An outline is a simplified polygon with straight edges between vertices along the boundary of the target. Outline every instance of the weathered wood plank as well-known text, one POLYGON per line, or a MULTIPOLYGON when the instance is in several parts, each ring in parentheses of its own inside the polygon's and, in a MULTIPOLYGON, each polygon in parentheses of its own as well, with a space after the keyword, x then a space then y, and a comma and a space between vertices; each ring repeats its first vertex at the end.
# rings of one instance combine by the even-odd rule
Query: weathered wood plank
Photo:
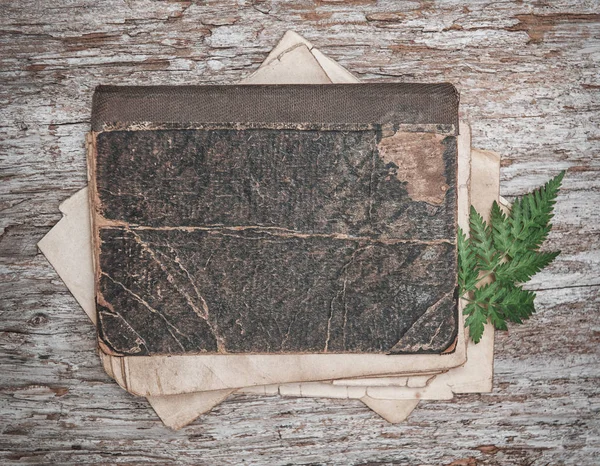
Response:
POLYGON ((0 177, 0 368, 0 444, 2 463, 73 464, 79 463, 236 464, 334 463, 341 464, 445 464, 472 457, 483 465, 594 464, 600 452, 598 323, 600 271, 600 164, 600 121, 598 109, 598 3, 589 1, 525 2, 416 2, 370 1, 176 2, 63 0, 43 5, 31 0, 4 4, 0 21, 0 177), (94 329, 34 245, 59 218, 57 204, 85 184, 84 134, 88 130, 92 89, 98 84, 154 84, 233 83, 257 67, 285 30, 292 28, 307 37, 321 50, 367 81, 453 81, 461 91, 461 112, 472 122, 474 146, 503 154, 502 194, 511 197, 538 185, 563 168, 570 168, 559 202, 550 247, 564 251, 552 267, 535 279, 539 312, 528 324, 498 335, 495 389, 490 395, 461 396, 450 402, 421 403, 406 425, 389 426, 358 403, 321 400, 236 397, 178 434, 163 429, 145 401, 133 398, 110 382, 97 365, 94 329))
MULTIPOLYGON (((3 428, 0 444, 5 450, 3 461, 23 457, 39 463, 73 464, 84 459, 90 462, 132 462, 143 461, 196 463, 200 457, 233 465, 240 454, 249 455, 257 463, 275 464, 325 462, 360 464, 363 460, 417 464, 442 464, 461 457, 474 456, 490 464, 520 464, 526 460, 555 463, 559 457, 582 465, 598 447, 597 412, 600 407, 597 366, 599 337, 589 338, 589 332, 567 333, 572 326, 597 330, 598 286, 544 291, 539 293, 539 313, 524 327, 511 327, 510 334, 498 334, 494 393, 483 395, 461 396, 450 402, 422 403, 407 423, 396 426, 386 424, 358 403, 323 400, 235 397, 178 434, 165 430, 142 399, 132 398, 111 382, 97 365, 92 327, 82 315, 75 315, 67 328, 57 329, 53 321, 69 322, 74 300, 60 290, 60 282, 52 283, 53 273, 41 256, 28 265, 48 291, 54 291, 47 302, 34 303, 25 315, 16 307, 3 315, 3 351, 0 360, 6 375, 0 394, 3 428), (476 448, 485 445, 493 445, 500 450, 493 454, 484 454, 476 448), (88 328, 86 332, 75 333, 78 327, 88 328), (421 445, 421 434, 430 439, 421 445), (35 448, 31 447, 31 438, 36 438, 35 448)), ((1 290, 11 300, 24 300, 15 286, 31 286, 26 277, 1 290)))

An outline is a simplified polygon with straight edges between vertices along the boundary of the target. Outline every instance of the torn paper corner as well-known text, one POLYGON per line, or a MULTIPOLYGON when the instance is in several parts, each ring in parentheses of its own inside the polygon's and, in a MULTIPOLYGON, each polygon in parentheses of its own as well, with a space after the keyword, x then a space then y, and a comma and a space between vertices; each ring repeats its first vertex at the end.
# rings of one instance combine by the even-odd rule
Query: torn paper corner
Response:
POLYGON ((39 248, 57 272, 77 301, 94 324, 96 323, 96 312, 94 294, 94 277, 92 261, 92 255, 90 217, 88 203, 88 187, 82 189, 66 200, 58 207, 64 216, 59 221, 38 243, 39 248))
POLYGON ((227 398, 233 392, 230 390, 223 390, 219 391, 204 392, 200 395, 196 393, 154 397, 147 397, 149 402, 164 424, 174 430, 178 430, 192 422, 199 416, 207 413, 227 398))
POLYGON ((405 400, 391 400, 375 399, 368 396, 365 396, 359 400, 388 422, 394 424, 404 422, 416 407, 419 403, 419 399, 405 400))

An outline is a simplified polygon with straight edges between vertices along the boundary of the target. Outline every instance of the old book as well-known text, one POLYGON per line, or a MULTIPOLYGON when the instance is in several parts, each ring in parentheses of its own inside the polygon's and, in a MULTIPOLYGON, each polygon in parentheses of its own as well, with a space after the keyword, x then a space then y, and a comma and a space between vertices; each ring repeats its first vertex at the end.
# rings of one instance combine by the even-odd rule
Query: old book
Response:
MULTIPOLYGON (((91 318, 96 321, 93 288, 93 268, 83 264, 92 256, 91 245, 84 241, 76 249, 72 249, 72 242, 79 235, 89 241, 89 222, 88 203, 84 198, 82 202, 78 200, 75 206, 75 199, 81 196, 87 196, 87 187, 61 206, 64 217, 39 244, 40 248, 52 264, 91 318), (81 264, 71 264, 63 263, 65 259, 75 259, 79 256, 81 264), (68 236, 62 238, 59 233, 64 230, 69 230, 71 226, 75 229, 69 232, 68 236), (55 243, 59 241, 67 243, 59 248, 55 243), (78 285, 83 279, 85 280, 85 286, 78 285), (56 248, 59 255, 51 255, 56 248), (69 251, 68 255, 63 253, 69 251)), ((340 77, 342 82, 359 82, 337 64, 328 59, 303 38, 289 31, 284 37, 255 74, 243 80, 243 83, 252 84, 265 79, 265 74, 262 70, 268 68, 268 72, 273 76, 272 84, 280 84, 285 81, 281 75, 282 70, 291 73, 290 82, 312 84, 336 82, 340 77), (323 66, 329 76, 315 82, 314 77, 303 75, 293 71, 299 68, 319 68, 323 66), (301 59, 305 56, 310 58, 314 55, 319 62, 301 59), (337 73, 331 78, 332 70, 337 73), (333 63, 333 68, 326 66, 333 63), (305 50, 311 50, 308 55, 305 50), (258 76, 261 71, 263 75, 258 76)), ((218 402, 214 395, 224 396, 231 391, 227 390, 222 394, 218 392, 198 392, 179 395, 149 397, 148 399, 166 424, 175 428, 191 421, 201 412, 210 408, 213 404, 218 402)), ((345 384, 352 385, 356 379, 360 385, 368 381, 369 385, 396 385, 398 380, 405 379, 407 386, 398 386, 397 390, 406 390, 415 384, 408 381, 413 379, 403 372, 401 376, 387 378, 353 379, 337 380, 333 383, 338 387, 345 384)), ((398 411, 397 400, 375 400, 379 402, 385 402, 383 406, 379 405, 375 407, 366 401, 368 397, 360 399, 388 420, 388 410, 398 411)), ((461 157, 461 140, 466 140, 470 145, 467 128, 462 125, 458 142, 459 150, 459 186, 464 189, 465 178, 461 183, 460 175, 461 157)), ((160 377, 159 373, 149 365, 145 374, 140 374, 139 377, 160 377)), ((488 370, 478 367, 473 370, 482 380, 487 376, 489 380, 488 370)), ((468 204, 460 202, 461 192, 459 187, 459 222, 464 221, 462 211, 468 204)), ((469 381, 468 389, 473 390, 490 390, 482 388, 478 382, 469 381)), ((463 368, 469 367, 476 358, 472 354, 475 348, 470 348, 467 362, 463 368)), ((264 389, 266 394, 271 392, 269 387, 248 388, 249 392, 257 393, 264 389)), ((400 409, 400 418, 395 417, 395 422, 407 416, 408 412, 400 409)), ((487 339, 485 344, 481 343, 476 346, 477 350, 494 346, 487 344, 487 339)), ((208 358, 208 354, 202 355, 189 355, 188 358, 208 358)), ((273 366, 273 373, 285 371, 284 367, 277 369, 273 366)), ((162 359, 170 356, 152 356, 152 360, 162 359)), ((285 390, 286 395, 293 392, 287 384, 285 390)), ((410 355, 393 356, 397 359, 411 357, 410 355)), ((254 363, 250 359, 258 357, 252 354, 248 359, 248 364, 254 363)), ((125 361, 127 357, 112 357, 125 361)), ((326 389, 330 384, 321 383, 326 389)), ((490 362, 485 366, 491 368, 491 355, 490 362)), ((436 382, 428 382, 429 387, 436 382)), ((319 397, 327 394, 319 392, 319 397)), ((406 399, 400 403, 410 403, 406 399)), ((318 385, 312 382, 311 387, 318 385)), ((347 355, 348 359, 355 356, 347 355)), ((455 374, 457 369, 450 371, 455 374)), ((410 404, 411 410, 415 404, 410 404)), ((185 378, 185 374, 178 377, 185 378)), ((462 383, 460 391, 464 388, 462 383)), ((222 369, 227 372, 227 367, 222 369)), ((129 371, 130 376, 135 376, 129 371)), ((199 384, 199 389, 204 388, 199 384)), ((276 389, 273 393, 280 392, 276 389)), ((303 390, 300 395, 305 395, 303 390)), ((497 175, 491 179, 497 179, 497 175)), ((465 146, 463 142, 463 151, 465 146)))
MULTIPOLYGON (((465 365, 465 339, 462 316, 459 316, 459 329, 456 348, 453 352, 439 355, 431 354, 408 354, 389 356, 384 355, 360 354, 235 355, 217 356, 211 354, 119 357, 101 354, 106 369, 121 386, 132 393, 156 396, 197 391, 228 389, 265 384, 276 384, 341 378, 389 375, 397 377, 411 377, 461 366, 475 377, 484 381, 490 379, 491 355, 493 348, 493 332, 487 332, 483 340, 477 345, 470 345, 471 351, 465 365), (479 352, 485 353, 487 363, 477 362, 479 352)), ((492 196, 497 196, 498 172, 499 161, 479 167, 478 159, 471 162, 469 145, 470 141, 468 127, 462 124, 458 140, 459 160, 459 225, 467 228, 468 187, 475 182, 474 203, 485 212, 492 196), (477 182, 484 182, 485 189, 479 188, 477 182)))
POLYGON ((457 95, 451 85, 387 85, 295 86, 230 86, 135 88, 100 87, 95 96, 93 116, 94 144, 90 164, 96 255, 98 329, 102 348, 113 355, 146 355, 187 353, 440 353, 451 347, 457 334, 456 269, 455 243, 457 210, 456 159, 457 95))

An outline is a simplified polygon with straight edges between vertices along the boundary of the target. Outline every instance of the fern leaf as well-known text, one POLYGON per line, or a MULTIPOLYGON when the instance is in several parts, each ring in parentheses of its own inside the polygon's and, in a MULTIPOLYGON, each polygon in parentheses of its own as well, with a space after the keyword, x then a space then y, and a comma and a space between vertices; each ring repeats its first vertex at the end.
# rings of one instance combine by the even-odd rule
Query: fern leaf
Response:
POLYGON ((465 327, 468 327, 470 336, 476 344, 480 341, 484 331, 484 326, 487 321, 487 315, 486 311, 479 303, 471 302, 464 308, 463 314, 468 316, 465 321, 465 327))
POLYGON ((515 323, 521 323, 532 315, 535 311, 534 303, 535 293, 529 290, 525 290, 519 286, 507 286, 508 291, 502 300, 495 306, 501 309, 505 319, 515 323))
POLYGON ((517 200, 513 205, 509 219, 511 226, 511 235, 513 242, 509 250, 510 257, 514 257, 524 251, 538 249, 546 238, 550 230, 551 226, 550 222, 553 216, 553 210, 558 192, 564 176, 565 172, 563 171, 546 183, 543 187, 539 188, 517 200))
POLYGON ((559 255, 560 251, 547 252, 525 251, 508 262, 500 264, 495 271, 495 279, 501 282, 511 282, 522 283, 527 281, 534 275, 549 264, 559 255))
POLYGON ((539 248, 546 239, 550 231, 554 205, 564 175, 562 171, 542 187, 514 201, 510 212, 507 216, 495 201, 492 207, 489 226, 472 206, 470 212, 470 239, 466 237, 460 228, 458 237, 459 287, 461 295, 469 293, 470 300, 463 312, 467 316, 465 323, 474 342, 479 342, 483 333, 485 324, 488 320, 498 329, 507 330, 507 322, 521 323, 535 312, 534 302, 536 293, 524 289, 518 284, 526 282, 534 275, 553 261, 560 252, 540 252, 539 248), (494 278, 492 282, 479 287, 476 286, 483 276, 494 278), (482 270, 486 272, 480 279, 479 275, 482 270))
POLYGON ((499 260, 499 258, 493 245, 491 229, 482 217, 473 206, 471 206, 470 213, 470 222, 471 236, 470 241, 474 248, 478 261, 478 266, 483 270, 487 271, 492 270, 499 260))
POLYGON ((476 285, 479 271, 475 252, 471 246, 470 248, 469 240, 459 226, 457 239, 458 247, 458 273, 459 293, 461 296, 465 293, 474 290, 476 285))
POLYGON ((514 242, 519 238, 522 233, 524 229, 525 218, 524 211, 524 205, 521 199, 515 199, 512 205, 509 219, 511 242, 512 240, 511 247, 508 253, 513 256, 512 252, 514 248, 514 242))
POLYGON ((500 308, 496 306, 489 306, 488 311, 489 319, 496 329, 501 330, 506 330, 508 329, 505 317, 500 308))
POLYGON ((476 289, 474 293, 474 301, 482 303, 486 303, 494 299, 498 292, 500 287, 500 283, 496 282, 492 282, 484 285, 476 289))
POLYGON ((501 209, 498 203, 495 200, 492 206, 490 219, 492 231, 492 238, 494 247, 499 251, 505 254, 509 251, 512 243, 510 224, 507 217, 501 209))
POLYGON ((547 238, 550 231, 553 226, 549 223, 545 225, 537 228, 530 228, 526 247, 530 250, 537 250, 543 243, 547 238))

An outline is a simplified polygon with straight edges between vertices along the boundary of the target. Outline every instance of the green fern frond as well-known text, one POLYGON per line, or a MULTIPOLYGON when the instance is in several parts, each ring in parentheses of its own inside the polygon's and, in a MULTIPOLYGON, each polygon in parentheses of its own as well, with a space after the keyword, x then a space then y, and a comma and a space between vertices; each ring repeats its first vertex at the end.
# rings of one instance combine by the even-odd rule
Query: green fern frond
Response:
POLYGON ((469 240, 459 226, 458 233, 458 273, 459 293, 461 296, 466 292, 474 290, 478 277, 477 259, 474 249, 469 246, 469 240))
POLYGON ((550 222, 553 216, 553 210, 561 183, 565 173, 564 171, 546 183, 543 187, 539 188, 515 201, 511 210, 510 220, 511 228, 511 235, 513 242, 509 250, 509 254, 512 258, 519 253, 526 250, 537 250, 546 239, 551 228, 550 222))
POLYGON ((514 285, 510 285, 506 288, 507 292, 502 300, 498 305, 502 310, 507 320, 516 323, 521 323, 532 315, 535 311, 534 303, 535 293, 529 290, 524 290, 522 287, 514 285))
POLYGON ((496 249, 504 254, 508 252, 512 243, 511 234, 511 227, 508 218, 501 209, 498 203, 494 201, 491 211, 490 219, 492 226, 492 233, 493 245, 496 249))
POLYGON ((462 313, 468 316, 465 321, 465 325, 469 330, 469 334, 472 340, 476 343, 480 341, 484 331, 484 326, 487 321, 487 314, 485 309, 477 303, 472 302, 468 304, 462 313))
POLYGON ((531 250, 526 251, 515 257, 511 260, 503 263, 498 266, 494 272, 496 280, 503 282, 508 282, 523 283, 529 280, 537 273, 548 265, 559 255, 560 251, 548 252, 539 252, 531 250))
POLYGON ((466 299, 468 304, 464 307, 465 326, 469 328, 469 334, 475 343, 480 342, 484 329, 485 323, 489 321, 496 329, 507 330, 507 322, 520 323, 529 318, 535 311, 534 302, 536 293, 522 288, 521 284, 526 282, 555 259, 561 251, 540 252, 539 249, 550 233, 554 206, 565 172, 563 171, 540 188, 515 200, 508 215, 503 212, 498 203, 494 202, 491 211, 489 225, 471 205, 470 214, 470 239, 459 227, 458 236, 458 278, 460 295, 466 299), (488 277, 488 283, 478 287, 484 277, 488 277))
POLYGON ((478 265, 480 269, 488 271, 493 269, 497 263, 499 258, 497 252, 493 246, 492 235, 492 231, 480 214, 476 210, 472 205, 470 211, 470 224, 471 234, 470 241, 474 249, 475 254, 478 260, 478 265))

